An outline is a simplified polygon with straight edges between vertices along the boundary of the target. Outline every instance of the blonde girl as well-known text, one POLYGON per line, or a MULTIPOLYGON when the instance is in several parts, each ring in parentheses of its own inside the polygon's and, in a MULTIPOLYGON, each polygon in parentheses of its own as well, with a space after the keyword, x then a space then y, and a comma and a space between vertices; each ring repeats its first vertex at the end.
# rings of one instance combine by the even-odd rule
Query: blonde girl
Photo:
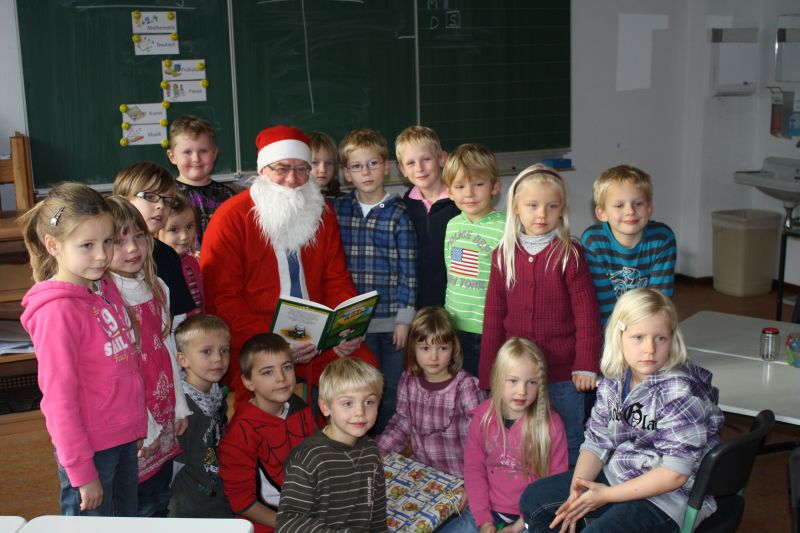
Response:
POLYGON ((449 313, 441 307, 430 307, 419 310, 411 324, 406 348, 407 370, 401 375, 398 387, 397 410, 384 431, 376 440, 381 454, 403 451, 410 438, 415 459, 438 469, 461 477, 463 473, 463 454, 470 418, 469 414, 483 399, 476 379, 462 369, 462 350, 453 320, 449 313))
MULTIPOLYGON (((156 236, 164 226, 171 211, 177 204, 176 196, 177 192, 175 181, 166 169, 157 164, 145 161, 133 164, 121 170, 114 179, 113 194, 121 196, 131 202, 142 215, 150 234, 156 236)), ((178 322, 196 306, 182 274, 180 258, 172 248, 155 238, 152 255, 155 262, 157 275, 164 281, 169 289, 169 312, 172 317, 180 317, 178 322)))
MULTIPOLYGON (((533 484, 525 491, 520 504, 531 531, 546 531, 559 526, 561 531, 574 530, 576 523, 587 515, 593 519, 586 531, 629 531, 678 532, 697 470, 704 455, 719 442, 718 434, 725 419, 716 404, 718 392, 711 384, 711 373, 688 362, 685 345, 678 324, 677 312, 669 298, 656 289, 642 288, 630 291, 620 297, 607 324, 601 369, 605 377, 598 387, 597 400, 586 428, 586 438, 574 470, 533 484)), ((716 509, 713 498, 707 496, 698 515, 701 521, 716 509)))
POLYGON ((514 533, 525 531, 519 508, 519 497, 528 484, 538 479, 565 471, 567 467, 567 443, 563 424, 559 415, 551 410, 548 394, 547 365, 542 351, 531 341, 514 337, 505 342, 498 352, 491 374, 491 396, 474 411, 466 445, 464 475, 469 509, 447 531, 479 531, 483 533, 493 532, 502 527, 503 531, 514 533))
POLYGON ((513 182, 508 194, 507 217, 504 236, 494 253, 486 301, 479 373, 481 388, 489 387, 489 373, 498 350, 505 340, 515 336, 532 340, 542 350, 547 361, 551 400, 564 421, 569 442, 570 465, 576 461, 583 436, 584 408, 584 392, 595 388, 601 344, 600 314, 594 286, 580 245, 571 238, 569 233, 567 184, 555 171, 538 164, 524 169, 513 182))
POLYGON ((327 199, 332 200, 343 195, 341 188, 338 174, 340 165, 338 147, 332 138, 327 134, 323 132, 310 132, 308 136, 310 143, 312 163, 311 173, 323 194, 327 199))
POLYGON ((199 225, 199 216, 196 208, 183 194, 177 193, 174 204, 164 226, 158 234, 159 239, 173 249, 179 255, 184 279, 195 304, 195 308, 187 313, 188 317, 204 311, 204 292, 201 272, 196 250, 197 229, 199 225))
POLYGON ((142 354, 141 370, 144 378, 147 410, 149 414, 148 433, 138 463, 138 516, 166 516, 171 493, 169 488, 172 478, 172 459, 182 451, 176 437, 185 431, 189 412, 180 382, 180 377, 167 303, 167 287, 156 275, 154 262, 152 257, 153 239, 141 214, 131 203, 119 196, 111 196, 107 201, 118 227, 114 241, 114 254, 110 267, 113 279, 130 309, 139 331, 139 344, 142 354))
POLYGON ((100 194, 85 185, 66 183, 52 188, 47 197, 20 218, 24 240, 30 256, 35 284, 24 297, 21 323, 31 336, 38 363, 38 384, 43 393, 41 408, 55 449, 58 466, 61 512, 66 515, 134 516, 137 505, 137 449, 146 433, 145 391, 134 334, 122 297, 106 271, 112 259, 115 225, 108 205, 100 194))

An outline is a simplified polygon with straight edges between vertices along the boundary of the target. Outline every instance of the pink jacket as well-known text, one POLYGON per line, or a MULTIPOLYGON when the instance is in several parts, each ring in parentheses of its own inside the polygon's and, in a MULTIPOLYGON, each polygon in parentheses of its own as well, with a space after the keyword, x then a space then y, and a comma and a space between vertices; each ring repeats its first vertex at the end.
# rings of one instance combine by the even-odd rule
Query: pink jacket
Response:
POLYGON ((97 479, 98 475, 93 462, 94 453, 145 437, 147 422, 143 379, 139 367, 139 355, 132 339, 133 335, 120 293, 108 276, 100 280, 101 296, 80 285, 52 280, 39 282, 30 289, 22 301, 25 310, 20 321, 31 337, 38 362, 38 384, 43 393, 41 407, 59 462, 63 466, 72 485, 78 487, 97 479))
MULTIPOLYGON (((464 476, 469 507, 479 528, 484 523, 492 521, 491 511, 520 515, 519 499, 526 486, 539 478, 521 470, 520 452, 521 440, 521 424, 519 420, 505 433, 505 448, 496 420, 492 420, 485 434, 481 423, 484 415, 492 406, 492 399, 485 401, 472 412, 472 418, 465 449, 464 476)), ((562 420, 556 412, 551 411, 549 432, 551 440, 549 467, 549 475, 565 472, 568 467, 566 436, 562 420)))

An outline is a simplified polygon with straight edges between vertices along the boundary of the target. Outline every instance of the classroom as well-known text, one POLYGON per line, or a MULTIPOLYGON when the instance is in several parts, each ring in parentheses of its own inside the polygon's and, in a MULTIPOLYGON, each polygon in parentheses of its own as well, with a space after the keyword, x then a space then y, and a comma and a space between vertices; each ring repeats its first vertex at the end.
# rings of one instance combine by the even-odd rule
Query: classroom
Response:
MULTIPOLYGON (((783 204, 751 187, 734 183, 734 172, 759 169, 766 156, 800 159, 799 138, 779 138, 770 134, 771 99, 767 86, 775 86, 775 37, 779 15, 800 14, 797 0, 570 0, 571 14, 571 139, 564 156, 571 159, 573 168, 563 173, 570 188, 570 225, 577 236, 595 221, 592 205, 592 182, 604 169, 624 162, 647 170, 652 177, 656 198, 653 219, 666 223, 674 230, 678 245, 676 273, 688 281, 708 282, 712 275, 712 212, 731 209, 763 209, 784 214, 783 204), (756 89, 751 95, 714 96, 713 88, 711 28, 757 28, 758 50, 756 89)), ((0 0, 0 123, 0 157, 8 153, 7 139, 16 132, 28 133, 23 86, 36 80, 23 80, 15 0, 0 0)), ((800 287, 800 240, 788 239, 785 282, 800 287)), ((0 201, 4 207, 14 202, 11 188, 0 185, 0 201)), ((780 82, 782 89, 800 92, 800 83, 780 82)), ((503 177, 503 196, 515 174, 509 171, 503 177)), ((251 138, 242 140, 242 151, 252 150, 251 138)), ((788 502, 773 502, 782 510, 788 502)))

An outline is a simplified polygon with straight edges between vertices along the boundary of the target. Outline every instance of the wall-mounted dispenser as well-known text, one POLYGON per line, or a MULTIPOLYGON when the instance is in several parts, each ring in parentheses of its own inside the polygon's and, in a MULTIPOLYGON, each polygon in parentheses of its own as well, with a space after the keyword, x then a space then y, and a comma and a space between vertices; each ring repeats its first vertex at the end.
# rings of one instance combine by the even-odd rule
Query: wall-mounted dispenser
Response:
POLYGON ((711 66, 712 70, 711 89, 712 96, 741 96, 754 94, 757 84, 759 69, 759 59, 758 28, 716 28, 710 30, 711 44, 711 66))

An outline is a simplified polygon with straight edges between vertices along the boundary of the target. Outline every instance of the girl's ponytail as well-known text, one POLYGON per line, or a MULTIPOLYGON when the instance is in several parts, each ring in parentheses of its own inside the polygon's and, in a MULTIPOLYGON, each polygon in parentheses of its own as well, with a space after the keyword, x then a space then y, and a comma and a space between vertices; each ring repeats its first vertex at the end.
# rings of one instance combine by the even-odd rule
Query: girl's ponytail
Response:
POLYGON ((39 282, 55 276, 58 270, 58 264, 55 258, 46 250, 45 239, 48 235, 59 242, 63 242, 86 217, 97 216, 104 213, 110 215, 109 208, 101 194, 88 186, 76 183, 67 182, 53 187, 46 198, 38 203, 18 219, 18 223, 23 227, 23 239, 30 257, 33 280, 39 282))

